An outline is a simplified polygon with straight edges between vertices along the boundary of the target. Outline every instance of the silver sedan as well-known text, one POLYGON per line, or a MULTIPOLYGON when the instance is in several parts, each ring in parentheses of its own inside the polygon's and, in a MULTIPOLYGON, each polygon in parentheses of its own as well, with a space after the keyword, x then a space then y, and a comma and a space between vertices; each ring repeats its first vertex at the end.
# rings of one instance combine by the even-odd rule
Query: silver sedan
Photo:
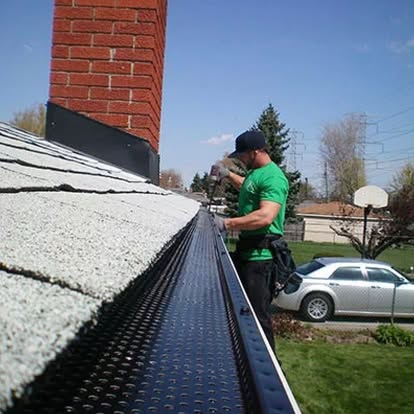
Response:
POLYGON ((289 286, 280 293, 276 300, 276 305, 280 308, 295 311, 300 311, 306 319, 316 322, 324 321, 334 315, 371 316, 391 316, 393 311, 395 317, 414 317, 414 285, 400 273, 387 263, 374 260, 351 258, 319 258, 298 267, 295 271, 303 280, 299 287, 290 288, 289 286))

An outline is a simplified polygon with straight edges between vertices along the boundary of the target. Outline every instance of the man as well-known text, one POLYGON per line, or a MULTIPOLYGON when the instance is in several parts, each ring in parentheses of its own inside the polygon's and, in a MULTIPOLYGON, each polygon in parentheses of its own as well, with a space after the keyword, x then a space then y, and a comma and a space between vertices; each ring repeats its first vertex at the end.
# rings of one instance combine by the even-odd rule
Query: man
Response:
POLYGON ((240 230, 240 236, 234 257, 235 264, 245 290, 272 349, 275 349, 270 306, 272 298, 273 273, 275 269, 269 242, 278 238, 282 237, 287 195, 289 187, 287 179, 283 172, 270 158, 264 135, 261 131, 246 131, 236 138, 236 149, 228 158, 236 158, 245 164, 248 170, 246 177, 240 176, 229 170, 221 164, 216 165, 219 180, 227 178, 233 186, 240 191, 238 213, 239 217, 223 219, 215 215, 215 220, 220 231, 231 230, 240 230))

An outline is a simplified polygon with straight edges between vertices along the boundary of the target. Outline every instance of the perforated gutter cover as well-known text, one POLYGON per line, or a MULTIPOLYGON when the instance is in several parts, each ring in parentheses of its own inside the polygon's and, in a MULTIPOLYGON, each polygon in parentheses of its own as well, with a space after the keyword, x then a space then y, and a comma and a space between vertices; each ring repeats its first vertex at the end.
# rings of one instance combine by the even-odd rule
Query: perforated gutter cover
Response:
POLYGON ((0 328, 2 332, 0 343, 0 412, 19 413, 150 413, 224 413, 291 413, 299 410, 282 373, 266 341, 239 281, 221 237, 214 228, 209 215, 194 202, 146 183, 144 179, 38 139, 0 123, 0 288, 0 328))

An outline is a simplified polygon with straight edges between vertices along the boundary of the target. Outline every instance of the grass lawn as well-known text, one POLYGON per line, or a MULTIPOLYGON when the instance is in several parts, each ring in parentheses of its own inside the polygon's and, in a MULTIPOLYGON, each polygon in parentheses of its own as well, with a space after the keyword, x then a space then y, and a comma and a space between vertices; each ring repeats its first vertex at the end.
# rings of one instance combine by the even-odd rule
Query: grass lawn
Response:
MULTIPOLYGON (((304 263, 311 260, 315 254, 326 254, 328 253, 351 257, 360 257, 359 253, 349 244, 319 243, 311 242, 289 242, 289 246, 292 251, 295 260, 297 264, 304 263)), ((405 246, 401 248, 390 248, 384 251, 377 259, 382 260, 391 264, 397 268, 405 272, 409 272, 410 266, 414 266, 414 246, 405 246)))
MULTIPOLYGON (((292 251, 295 261, 297 265, 310 261, 315 254, 335 254, 347 257, 360 257, 359 253, 349 244, 320 243, 310 242, 289 242, 289 246, 292 251)), ((391 264, 402 271, 409 274, 410 270, 410 266, 414 266, 414 246, 405 246, 401 248, 390 248, 384 251, 377 259, 391 264)), ((230 239, 227 243, 228 250, 232 252, 235 248, 235 241, 230 239)), ((414 273, 410 276, 414 277, 414 273)))
POLYGON ((414 347, 405 348, 378 344, 333 344, 322 342, 297 342, 284 339, 276 339, 278 355, 283 364, 283 368, 289 383, 303 414, 352 414, 367 413, 386 414, 393 413, 404 414, 413 413, 414 401, 414 347))

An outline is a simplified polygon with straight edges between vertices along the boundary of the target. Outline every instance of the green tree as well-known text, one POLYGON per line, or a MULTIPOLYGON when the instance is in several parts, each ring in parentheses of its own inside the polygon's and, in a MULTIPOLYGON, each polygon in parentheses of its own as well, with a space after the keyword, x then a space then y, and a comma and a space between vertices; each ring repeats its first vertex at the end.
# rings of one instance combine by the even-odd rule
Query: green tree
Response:
POLYGON ((300 187, 300 171, 288 171, 285 162, 285 152, 289 147, 289 129, 286 128, 286 124, 280 121, 279 114, 270 102, 267 108, 263 111, 255 125, 250 129, 262 131, 266 138, 267 143, 269 147, 269 154, 271 159, 284 171, 289 183, 289 191, 286 208, 285 218, 286 222, 295 222, 298 220, 296 216, 296 205, 298 204, 298 200, 300 187))
POLYGON ((202 181, 198 172, 197 172, 193 178, 193 180, 190 186, 191 191, 194 192, 203 192, 203 188, 202 181))
POLYGON ((414 188, 414 163, 410 162, 407 162, 402 168, 401 170, 394 175, 391 185, 392 190, 395 191, 399 191, 405 186, 409 187, 410 186, 414 188))
POLYGON ((10 124, 22 129, 30 132, 39 136, 43 137, 45 136, 46 120, 46 112, 45 105, 41 104, 33 105, 33 106, 22 111, 16 112, 14 113, 13 117, 9 122, 10 124))
POLYGON ((209 194, 211 190, 211 182, 209 174, 206 172, 205 171, 201 179, 201 183, 203 190, 206 194, 209 194))

